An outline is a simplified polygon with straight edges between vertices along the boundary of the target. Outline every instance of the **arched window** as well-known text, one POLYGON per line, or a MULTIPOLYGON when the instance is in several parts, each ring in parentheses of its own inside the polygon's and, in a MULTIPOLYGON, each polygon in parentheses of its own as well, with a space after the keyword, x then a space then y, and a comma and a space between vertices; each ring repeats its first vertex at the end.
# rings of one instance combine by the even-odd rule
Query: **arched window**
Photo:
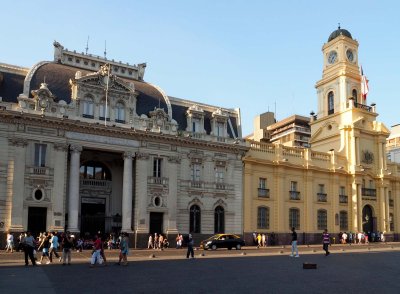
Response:
POLYGON ((323 209, 319 209, 317 213, 317 224, 318 230, 323 230, 327 228, 327 211, 323 209))
POLYGON ((220 206, 218 206, 215 208, 214 215, 214 232, 215 234, 219 233, 223 233, 225 232, 225 228, 224 223, 225 225, 224 214, 224 208, 220 206))
POLYGON ((125 123, 125 107, 123 103, 122 102, 118 102, 115 107, 115 121, 121 123, 125 123))
POLYGON ((358 102, 358 94, 356 89, 353 89, 352 92, 352 96, 355 102, 358 102))
POLYGON ((111 181, 111 173, 109 169, 103 164, 100 162, 90 161, 81 165, 80 170, 80 178, 85 179, 104 180, 111 181))
POLYGON ((340 221, 340 230, 344 231, 348 230, 348 215, 347 211, 340 211, 340 217, 339 215, 340 221))
POLYGON ((289 211, 289 229, 292 229, 293 227, 298 230, 299 228, 300 230, 300 210, 297 208, 290 208, 289 211))
POLYGON ((99 118, 101 120, 105 120, 106 118, 108 122, 110 119, 110 107, 109 102, 107 106, 106 105, 106 101, 104 100, 100 103, 100 107, 99 118), (107 112, 106 110, 107 108, 107 112))
POLYGON ((192 205, 190 208, 190 233, 200 233, 200 229, 202 227, 200 226, 201 222, 201 211, 199 206, 197 205, 192 205))
POLYGON ((260 229, 269 229, 269 208, 267 207, 258 207, 257 222, 257 228, 260 229))
POLYGON ((331 90, 328 94, 328 115, 333 114, 334 112, 334 94, 331 90))
POLYGON ((94 107, 93 98, 89 96, 87 96, 84 98, 83 107, 83 117, 88 118, 94 118, 94 107))

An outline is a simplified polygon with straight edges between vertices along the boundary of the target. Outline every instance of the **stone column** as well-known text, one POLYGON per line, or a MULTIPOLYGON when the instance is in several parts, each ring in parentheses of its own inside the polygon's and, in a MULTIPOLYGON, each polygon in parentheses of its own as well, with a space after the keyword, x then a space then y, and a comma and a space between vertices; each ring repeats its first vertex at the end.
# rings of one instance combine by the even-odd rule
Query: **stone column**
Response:
POLYGON ((359 224, 358 215, 360 212, 358 208, 358 196, 359 190, 358 192, 359 185, 358 185, 354 182, 353 181, 351 188, 351 209, 352 231, 357 232, 359 231, 359 224))
POLYGON ((362 205, 362 188, 361 184, 357 184, 357 211, 358 227, 358 231, 363 231, 362 213, 363 210, 362 205))
POLYGON ((10 151, 14 154, 9 155, 7 183, 8 188, 7 195, 8 202, 10 206, 9 210, 8 227, 10 231, 15 232, 19 232, 24 231, 24 210, 23 206, 24 202, 24 196, 25 184, 24 182, 26 161, 26 152, 27 140, 18 138, 13 138, 9 140, 10 146, 10 151))
POLYGON ((178 233, 177 224, 177 208, 178 202, 177 204, 178 182, 178 166, 180 163, 180 157, 169 157, 168 160, 169 166, 168 171, 169 183, 168 206, 168 221, 167 234, 173 235, 178 233))
POLYGON ((82 146, 76 145, 70 145, 71 152, 70 165, 69 187, 68 210, 68 230, 71 232, 79 232, 78 222, 79 204, 80 195, 79 194, 79 185, 80 163, 80 155, 82 150, 82 146))
POLYGON ((65 209, 64 205, 66 197, 67 166, 67 159, 68 145, 58 143, 54 143, 53 147, 54 155, 54 180, 52 200, 52 205, 51 218, 49 221, 50 229, 54 231, 60 231, 64 230, 64 219, 65 209))
POLYGON ((389 197, 388 188, 384 188, 385 202, 385 221, 386 227, 385 231, 387 232, 390 231, 390 224, 389 217, 390 213, 389 206, 389 197))
POLYGON ((379 227, 379 231, 384 232, 382 231, 387 231, 386 228, 387 219, 386 216, 387 213, 386 208, 386 189, 383 187, 379 187, 379 194, 377 198, 379 205, 379 215, 375 215, 379 221, 378 223, 379 227))
POLYGON ((147 234, 149 230, 149 225, 145 222, 148 218, 147 207, 147 199, 148 201, 147 191, 148 163, 149 155, 145 153, 136 153, 136 203, 137 203, 135 211, 136 213, 136 234, 147 234))
POLYGON ((132 232, 131 224, 132 220, 132 152, 125 152, 123 155, 124 162, 123 183, 122 207, 122 231, 128 233, 132 232))

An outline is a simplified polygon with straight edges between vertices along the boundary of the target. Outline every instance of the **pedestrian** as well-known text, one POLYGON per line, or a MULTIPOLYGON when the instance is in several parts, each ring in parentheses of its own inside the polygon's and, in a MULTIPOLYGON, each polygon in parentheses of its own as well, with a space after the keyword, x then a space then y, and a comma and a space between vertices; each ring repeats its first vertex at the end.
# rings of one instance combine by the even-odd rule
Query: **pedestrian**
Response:
POLYGON ((160 234, 159 238, 158 247, 161 251, 163 248, 164 241, 164 237, 163 234, 160 234))
POLYGON ((100 237, 97 236, 99 235, 95 235, 94 240, 92 255, 91 259, 91 263, 90 267, 95 267, 93 266, 97 263, 102 264, 101 249, 101 244, 102 242, 100 237))
POLYGON ((24 249, 25 257, 25 266, 27 266, 29 265, 28 260, 28 255, 31 261, 32 265, 32 266, 36 266, 36 263, 33 252, 34 252, 35 244, 35 240, 30 231, 26 231, 26 236, 22 238, 21 243, 24 249))
POLYGON ((42 234, 41 233, 40 241, 41 239, 40 244, 38 248, 38 251, 42 250, 42 254, 40 259, 41 260, 36 263, 38 264, 42 264, 43 258, 46 257, 47 257, 48 261, 47 260, 46 264, 50 264, 49 252, 50 242, 49 237, 47 232, 46 232, 42 234))
POLYGON ((193 248, 194 242, 193 238, 191 234, 189 234, 188 238, 187 247, 188 245, 187 254, 187 258, 189 258, 190 254, 193 260, 194 257, 194 252, 193 248))
POLYGON ((53 258, 53 254, 58 258, 61 263, 61 258, 57 252, 57 250, 59 246, 58 237, 56 233, 55 232, 51 232, 50 247, 49 255, 50 259, 50 263, 51 262, 53 261, 52 256, 53 258))
POLYGON ((6 252, 8 252, 10 250, 11 253, 13 253, 14 245, 14 237, 8 230, 7 235, 7 239, 6 252))
POLYGON ((128 234, 126 233, 122 233, 122 236, 120 244, 120 249, 119 260, 117 264, 117 265, 121 265, 121 261, 123 261, 122 265, 125 266, 127 266, 128 265, 127 256, 129 252, 129 241, 128 234))
POLYGON ((155 233, 154 236, 153 249, 157 249, 158 247, 159 237, 157 233, 155 233))
POLYGON ((328 229, 325 229, 323 235, 323 250, 325 250, 325 256, 328 256, 330 253, 328 249, 328 247, 330 243, 330 236, 327 230, 328 229))
POLYGON ((148 249, 154 248, 153 247, 153 239, 152 234, 149 234, 148 243, 148 249))
POLYGON ((291 238, 292 236, 291 247, 291 255, 289 256, 294 257, 299 257, 297 243, 297 234, 295 230, 295 227, 292 227, 292 231, 291 238), (294 252, 296 252, 296 255, 294 255, 294 252))
POLYGON ((101 242, 101 247, 100 254, 103 260, 104 266, 108 265, 107 264, 106 261, 107 261, 105 256, 104 249, 104 241, 101 235, 99 233, 99 237, 101 242))
POLYGON ((180 239, 180 235, 178 232, 176 239, 176 249, 180 249, 181 247, 180 239))
POLYGON ((63 250, 62 253, 62 257, 63 265, 65 266, 66 264, 71 265, 71 251, 73 247, 74 239, 74 235, 71 235, 70 232, 67 231, 65 235, 62 240, 62 246, 63 250))
POLYGON ((261 244, 261 240, 262 238, 260 233, 258 233, 257 236, 257 248, 260 248, 261 244))
POLYGON ((262 234, 261 239, 261 245, 262 247, 266 247, 265 242, 266 242, 266 238, 265 234, 262 234))

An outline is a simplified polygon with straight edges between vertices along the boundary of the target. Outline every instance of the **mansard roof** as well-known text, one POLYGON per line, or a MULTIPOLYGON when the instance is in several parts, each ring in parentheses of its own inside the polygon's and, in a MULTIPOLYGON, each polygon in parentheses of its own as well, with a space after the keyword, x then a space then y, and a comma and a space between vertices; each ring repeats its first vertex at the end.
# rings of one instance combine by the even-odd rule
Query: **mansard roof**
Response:
POLYGON ((17 103, 17 96, 23 92, 23 88, 25 76, 17 73, 1 72, 0 73, 0 97, 2 97, 2 101, 7 102, 12 102, 17 103))

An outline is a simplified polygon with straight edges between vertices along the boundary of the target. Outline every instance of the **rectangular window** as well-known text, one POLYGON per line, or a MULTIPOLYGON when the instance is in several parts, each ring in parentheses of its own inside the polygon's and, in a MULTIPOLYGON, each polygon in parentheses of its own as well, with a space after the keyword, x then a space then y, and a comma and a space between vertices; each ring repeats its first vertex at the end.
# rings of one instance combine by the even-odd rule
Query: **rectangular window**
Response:
POLYGON ((91 101, 84 101, 83 106, 83 114, 86 116, 93 116, 93 102, 91 101))
POLYGON ((325 210, 318 210, 317 215, 317 222, 318 230, 323 230, 327 228, 327 211, 325 210))
POLYGON ((266 207, 258 207, 257 224, 258 229, 269 229, 269 209, 266 207))
POLYGON ((216 183, 224 183, 224 168, 222 167, 217 167, 216 170, 215 175, 216 179, 216 183))
POLYGON ((324 184, 319 184, 319 193, 324 194, 325 192, 325 188, 324 184))
POLYGON ((191 168, 191 180, 195 182, 199 182, 200 180, 201 165, 199 164, 193 164, 191 168))
POLYGON ((106 117, 107 119, 108 120, 109 120, 110 114, 110 105, 107 105, 107 117, 106 114, 106 106, 104 101, 100 106, 100 112, 99 114, 100 118, 104 120, 106 117))
POLYGON ((35 163, 34 161, 35 166, 40 167, 45 167, 46 152, 47 146, 46 144, 40 144, 36 143, 35 146, 35 158, 34 156, 35 163))
POLYGON ((370 180, 369 183, 369 188, 372 189, 374 188, 374 184, 372 180, 370 180))
POLYGON ((291 191, 297 191, 297 182, 293 181, 291 181, 291 191))
POLYGON ((340 186, 339 193, 339 195, 346 195, 345 187, 344 186, 340 186))
POLYGON ((266 189, 266 179, 264 178, 259 178, 259 188, 262 189, 266 189))
POLYGON ((300 229, 300 213, 299 209, 293 208, 289 210, 289 229, 293 228, 293 227, 298 230, 300 229))
POLYGON ((341 211, 340 214, 340 230, 344 231, 348 230, 348 215, 346 211, 341 211))
POLYGON ((225 136, 224 129, 225 129, 224 127, 224 123, 218 122, 217 125, 217 135, 218 137, 222 137, 225 136))
POLYGON ((153 165, 153 177, 155 177, 160 178, 161 176, 161 171, 162 159, 160 158, 154 158, 153 165))

